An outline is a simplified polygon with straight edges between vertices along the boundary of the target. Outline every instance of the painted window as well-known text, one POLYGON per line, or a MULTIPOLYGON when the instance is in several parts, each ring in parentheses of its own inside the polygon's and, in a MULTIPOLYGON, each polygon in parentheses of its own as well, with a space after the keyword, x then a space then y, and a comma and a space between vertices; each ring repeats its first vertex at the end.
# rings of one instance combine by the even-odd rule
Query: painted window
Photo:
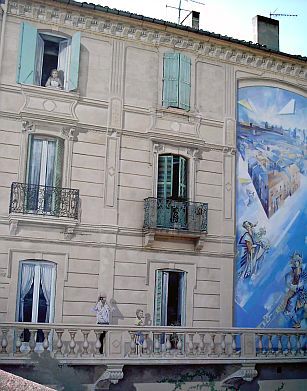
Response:
POLYGON ((163 96, 162 103, 164 107, 170 107, 181 108, 187 111, 191 110, 190 109, 191 78, 191 59, 185 55, 180 53, 173 53, 169 52, 164 54, 163 69, 163 96))
POLYGON ((28 153, 27 176, 28 192, 27 197, 27 207, 28 211, 34 211, 39 209, 49 213, 52 208, 54 211, 54 203, 59 202, 60 194, 54 191, 53 187, 60 188, 62 184, 63 156, 64 152, 64 140, 59 138, 49 138, 41 136, 37 136, 29 135, 28 153))
MULTIPOLYGON (((56 277, 56 268, 54 263, 41 261, 34 261, 28 260, 21 262, 20 267, 17 307, 17 320, 20 322, 45 323, 49 323, 53 322, 54 314, 55 283, 56 277)), ((23 340, 28 343, 30 335, 28 330, 24 330, 23 335, 23 340)), ((43 342, 43 334, 41 330, 39 330, 36 337, 38 342, 43 342)))
POLYGON ((186 272, 170 270, 157 270, 155 276, 155 297, 154 324, 157 326, 181 326, 185 325, 185 310, 186 288, 186 272))
POLYGON ((40 32, 31 24, 24 22, 21 23, 19 45, 19 56, 17 72, 17 83, 23 84, 38 85, 45 86, 48 79, 53 69, 57 69, 63 86, 64 90, 69 91, 76 90, 78 86, 79 60, 80 52, 80 32, 76 33, 70 38, 66 38, 53 34, 40 32))
POLYGON ((158 172, 157 195, 158 198, 169 198, 175 200, 187 200, 187 159, 181 156, 177 155, 160 155, 158 161, 158 172))

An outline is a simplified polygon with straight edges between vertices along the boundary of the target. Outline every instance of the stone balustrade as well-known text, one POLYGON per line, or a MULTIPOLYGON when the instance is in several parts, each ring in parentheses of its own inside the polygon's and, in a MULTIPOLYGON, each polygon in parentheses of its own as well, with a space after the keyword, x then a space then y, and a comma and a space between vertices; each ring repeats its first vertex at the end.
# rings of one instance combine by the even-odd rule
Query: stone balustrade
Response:
POLYGON ((0 324, 0 341, 1 345, 0 360, 3 364, 18 364, 36 359, 34 353, 41 354, 45 352, 62 362, 80 365, 85 363, 89 364, 114 363, 130 364, 139 360, 147 364, 180 363, 187 363, 194 364, 207 363, 286 362, 299 362, 307 360, 306 348, 307 338, 307 332, 302 330, 284 329, 205 328, 165 327, 148 326, 144 327, 110 325, 106 326, 75 324, 39 324, 14 322, 0 324), (103 341, 103 352, 101 353, 100 335, 105 331, 105 337, 103 341))

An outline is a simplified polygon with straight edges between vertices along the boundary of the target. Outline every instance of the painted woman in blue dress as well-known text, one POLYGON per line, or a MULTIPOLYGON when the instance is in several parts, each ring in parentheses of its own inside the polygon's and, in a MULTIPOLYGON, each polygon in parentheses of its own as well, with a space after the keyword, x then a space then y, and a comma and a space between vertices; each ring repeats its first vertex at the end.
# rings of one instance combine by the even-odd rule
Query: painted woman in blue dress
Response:
POLYGON ((240 277, 245 278, 251 277, 257 273, 260 263, 264 257, 270 246, 264 238, 266 234, 265 228, 260 228, 257 233, 255 229, 258 223, 254 224, 248 221, 244 221, 242 225, 245 230, 244 234, 240 238, 238 244, 242 249, 243 254, 242 254, 238 273, 240 277))

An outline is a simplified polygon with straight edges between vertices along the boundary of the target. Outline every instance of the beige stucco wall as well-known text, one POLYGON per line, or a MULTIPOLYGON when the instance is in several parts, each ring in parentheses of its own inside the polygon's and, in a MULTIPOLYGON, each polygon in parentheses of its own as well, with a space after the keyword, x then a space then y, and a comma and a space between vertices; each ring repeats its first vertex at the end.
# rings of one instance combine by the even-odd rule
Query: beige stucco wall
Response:
MULTIPOLYGON (((187 302, 187 324, 192 326, 232 326, 235 195, 235 126, 236 88, 238 80, 244 80, 248 83, 266 81, 282 86, 286 81, 294 90, 306 88, 306 80, 300 73, 292 75, 250 65, 214 54, 217 46, 226 44, 212 40, 210 50, 206 50, 192 43, 203 39, 199 36, 189 36, 192 45, 176 47, 169 40, 165 43, 142 39, 134 33, 143 27, 135 21, 111 16, 111 24, 133 25, 134 30, 128 35, 113 33, 107 28, 100 31, 53 20, 36 19, 31 10, 20 15, 20 6, 10 10, 5 28, 4 47, 0 83, 0 320, 15 320, 16 297, 19 261, 26 259, 45 259, 57 262, 57 281, 55 322, 84 323, 95 323, 95 315, 91 310, 99 292, 104 292, 113 304, 112 322, 116 324, 132 324, 138 307, 153 316, 154 270, 163 266, 187 271, 189 278, 187 302), (28 135, 32 132, 62 137, 65 141, 65 187, 80 189, 81 205, 80 220, 70 238, 65 234, 66 224, 49 223, 47 218, 34 220, 25 216, 22 221, 10 219, 8 212, 11 182, 24 179, 28 135), (208 234, 200 251, 195 251, 193 242, 188 240, 155 240, 150 248, 144 248, 143 221, 144 198, 155 195, 155 182, 157 155, 168 151, 188 156, 190 163, 190 193, 192 200, 209 203, 208 234), (74 93, 50 91, 42 87, 19 86, 15 81, 19 28, 21 21, 32 23, 40 29, 71 34, 81 29, 81 43, 79 91, 74 93), (181 110, 161 108, 163 52, 174 50, 186 53, 192 61, 191 111, 187 113, 181 110), (52 101, 56 108, 51 112, 45 109, 46 101, 52 101)), ((57 3, 60 14, 81 12, 77 7, 61 8, 57 3)), ((224 49, 233 52, 246 50, 234 45, 224 49)), ((160 27, 148 25, 148 29, 162 35, 160 27)), ((54 3, 45 1, 46 9, 54 9, 54 3)), ((249 56, 257 58, 263 54, 250 51, 249 56)), ((170 37, 182 34, 170 29, 170 37)), ((288 62, 287 57, 275 60, 288 62)), ((297 60, 294 69, 302 65, 297 60)))

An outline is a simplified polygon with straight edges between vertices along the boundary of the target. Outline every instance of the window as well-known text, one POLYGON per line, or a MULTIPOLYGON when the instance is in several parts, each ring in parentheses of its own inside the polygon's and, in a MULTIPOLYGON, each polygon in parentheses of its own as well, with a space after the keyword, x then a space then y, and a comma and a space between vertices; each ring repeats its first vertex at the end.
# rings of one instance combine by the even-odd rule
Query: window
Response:
POLYGON ((157 270, 155 276, 155 294, 154 317, 154 325, 159 326, 169 326, 174 325, 181 326, 185 325, 185 309, 186 287, 186 273, 181 271, 161 270, 157 270))
POLYGON ((187 159, 181 156, 177 155, 159 155, 158 164, 158 176, 157 193, 157 197, 166 199, 167 198, 175 200, 187 200, 187 159))
MULTIPOLYGON (((17 307, 17 320, 20 322, 45 323, 50 323, 53 321, 54 311, 55 284, 56 272, 55 264, 48 262, 39 262, 30 260, 21 262, 19 280, 19 289, 17 307)), ((29 341, 30 334, 28 330, 24 330, 23 337, 25 343, 29 341)), ((43 334, 40 329, 37 334, 37 342, 43 342, 43 334)))
POLYGON ((54 34, 39 32, 35 27, 28 23, 23 22, 21 25, 19 45, 19 57, 17 73, 17 83, 26 84, 31 84, 45 86, 46 83, 53 69, 57 69, 63 86, 66 91, 76 90, 78 85, 79 62, 80 50, 80 32, 76 33, 70 38, 65 38, 54 34))
POLYGON ((59 138, 48 138, 40 136, 29 135, 27 175, 27 184, 28 188, 27 195, 27 211, 41 211, 46 213, 56 210, 56 204, 60 202, 60 192, 55 192, 53 188, 60 188, 62 183, 62 175, 64 148, 64 140, 59 138))
POLYGON ((191 61, 189 57, 179 53, 164 53, 163 72, 163 96, 162 103, 164 107, 170 107, 181 108, 187 111, 190 111, 190 101, 191 79, 191 61))

